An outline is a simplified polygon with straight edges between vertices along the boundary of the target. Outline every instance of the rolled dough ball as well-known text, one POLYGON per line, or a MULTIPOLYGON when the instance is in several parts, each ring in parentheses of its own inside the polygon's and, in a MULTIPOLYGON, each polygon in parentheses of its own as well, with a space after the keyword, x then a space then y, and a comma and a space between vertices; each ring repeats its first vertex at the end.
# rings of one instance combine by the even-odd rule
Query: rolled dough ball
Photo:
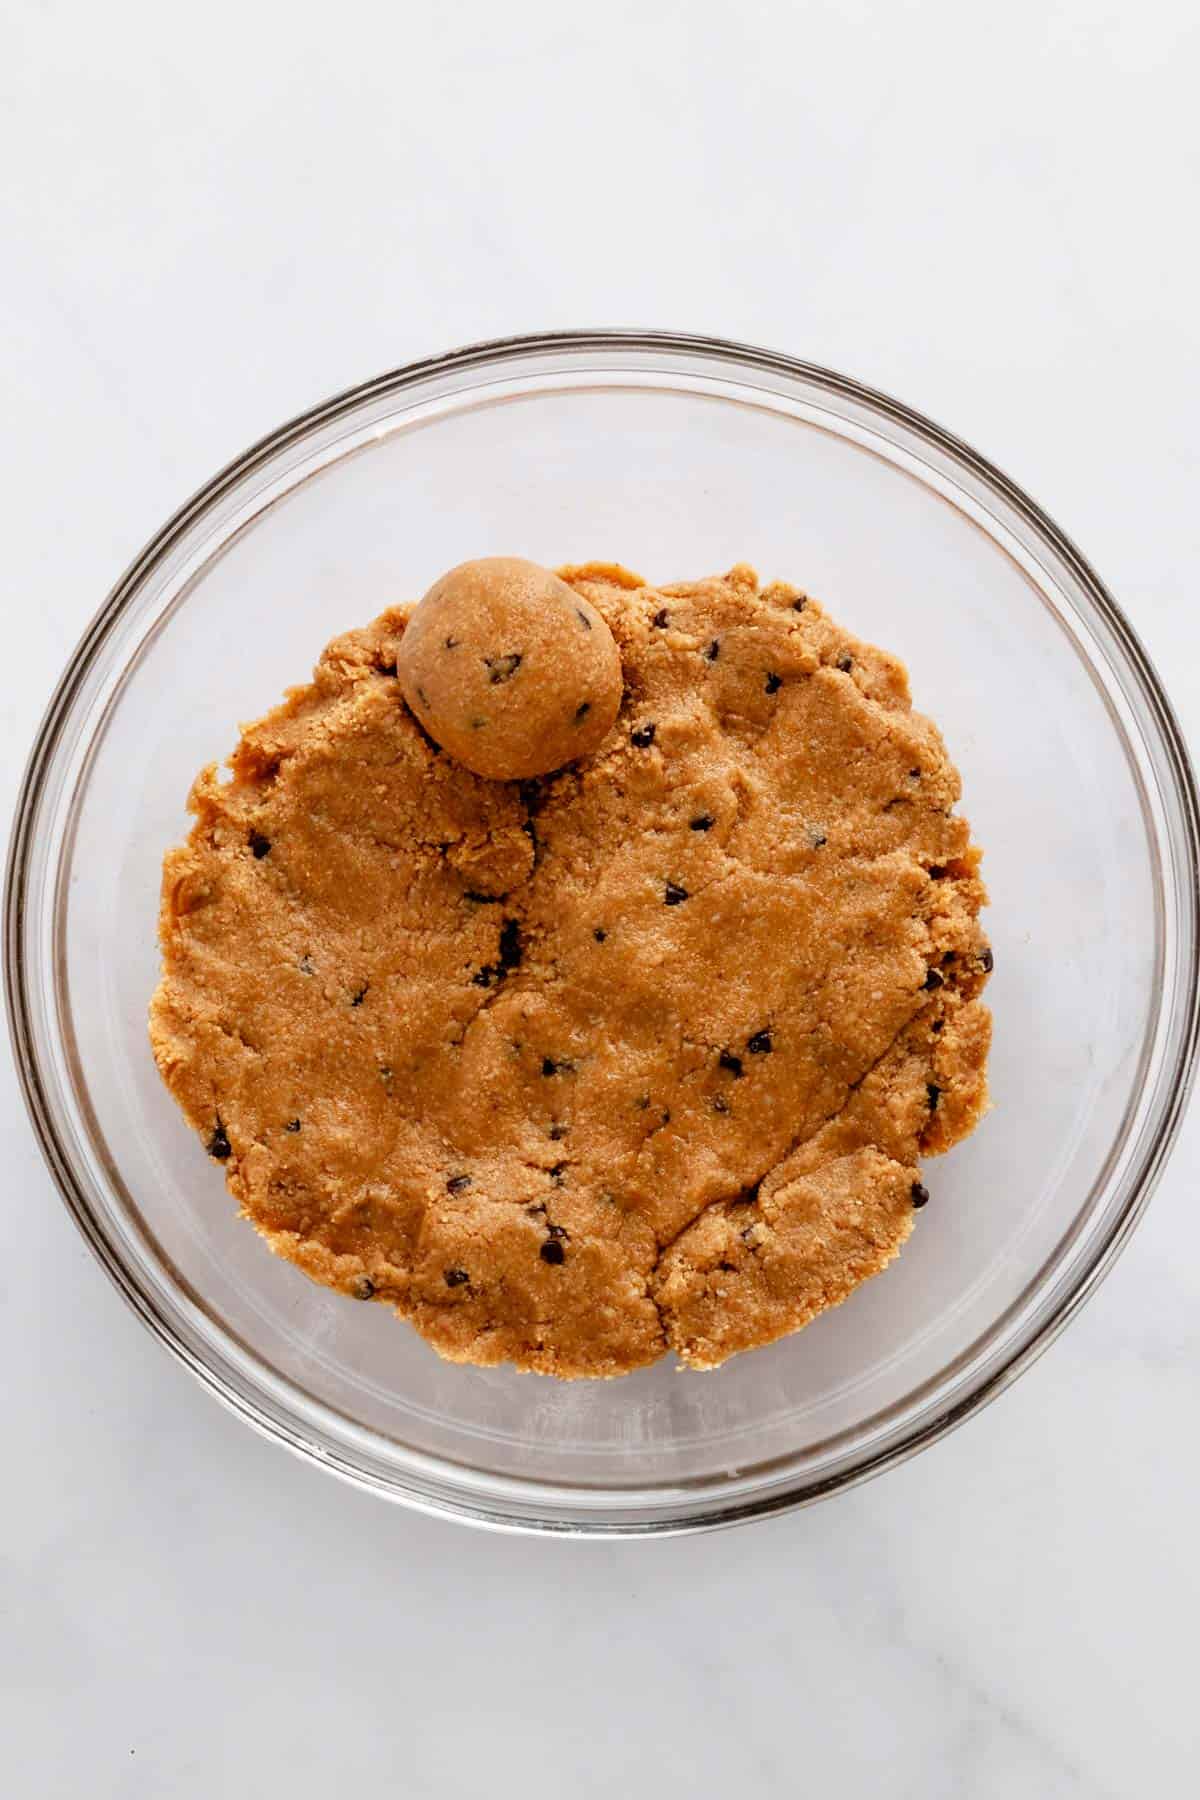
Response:
POLYGON ((520 558, 494 557, 463 563, 437 580, 408 621, 397 661, 397 672, 406 701, 430 737, 460 763, 477 774, 494 779, 520 779, 545 774, 595 751, 615 721, 624 692, 620 656, 609 626, 595 607, 550 571, 520 558))

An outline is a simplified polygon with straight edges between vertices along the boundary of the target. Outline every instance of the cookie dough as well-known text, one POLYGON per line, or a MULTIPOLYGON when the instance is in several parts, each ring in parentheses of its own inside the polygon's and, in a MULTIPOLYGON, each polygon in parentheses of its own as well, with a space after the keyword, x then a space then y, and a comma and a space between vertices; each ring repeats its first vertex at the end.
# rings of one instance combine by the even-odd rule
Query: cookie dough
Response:
POLYGON ((191 836, 165 859, 161 918, 164 971, 150 1014, 157 1065, 244 1213, 275 1251, 347 1296, 387 1303, 449 1359, 571 1376, 616 1376, 669 1353, 698 1369, 797 1329, 891 1261, 915 1224, 937 1230, 938 1191, 919 1164, 971 1131, 985 1107, 989 1016, 980 996, 993 961, 977 919, 985 896, 954 770, 935 725, 912 709, 902 664, 842 631, 816 602, 785 582, 760 586, 752 570, 657 589, 611 565, 560 570, 571 595, 606 622, 620 648, 626 687, 618 718, 591 755, 546 778, 513 783, 478 778, 438 749, 401 700, 396 678, 413 625, 402 607, 329 645, 308 685, 242 733, 227 784, 209 767, 193 786, 191 836))
POLYGON ((622 701, 622 663, 611 630, 593 603, 548 570, 518 558, 496 557, 461 564, 437 581, 414 612, 398 652, 397 671, 406 700, 429 735, 462 765, 480 775, 503 780, 544 775, 594 752, 611 729, 622 701))

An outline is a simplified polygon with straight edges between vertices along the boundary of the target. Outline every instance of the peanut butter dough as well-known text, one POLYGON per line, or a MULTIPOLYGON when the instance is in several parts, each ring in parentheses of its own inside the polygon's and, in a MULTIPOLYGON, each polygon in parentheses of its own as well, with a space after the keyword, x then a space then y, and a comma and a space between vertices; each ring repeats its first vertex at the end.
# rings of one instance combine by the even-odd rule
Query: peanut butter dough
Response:
POLYGON ((611 729, 622 699, 622 662, 611 631, 597 608, 550 571, 518 558, 497 557, 461 564, 435 583, 413 614, 398 651, 396 668, 406 700, 433 740, 472 772, 499 780, 544 775, 595 751, 611 729))
POLYGON ((165 859, 161 919, 164 973, 150 1012, 159 1069, 246 1215, 275 1251, 346 1295, 388 1303, 449 1359, 575 1376, 618 1376, 668 1352, 697 1369, 800 1328, 894 1258, 928 1195, 918 1163, 969 1133, 985 1108, 989 1016, 979 996, 992 962, 977 919, 985 896, 967 823, 953 812, 960 785, 934 724, 911 709, 902 664, 839 630, 818 604, 784 582, 760 587, 752 570, 656 589, 614 565, 560 570, 562 582, 612 630, 625 676, 620 713, 592 755, 540 781, 482 780, 436 749, 399 694, 409 612, 399 606, 327 647, 309 684, 241 734, 227 785, 208 767, 192 789, 193 830, 165 859))

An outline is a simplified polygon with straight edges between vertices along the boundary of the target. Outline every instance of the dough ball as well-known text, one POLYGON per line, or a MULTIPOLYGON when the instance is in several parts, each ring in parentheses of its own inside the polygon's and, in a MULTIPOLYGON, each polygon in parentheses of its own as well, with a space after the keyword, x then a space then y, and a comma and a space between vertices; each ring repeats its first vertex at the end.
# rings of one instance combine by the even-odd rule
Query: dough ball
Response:
POLYGON ((612 727, 623 697, 621 658, 609 627, 595 607, 550 571, 520 558, 494 557, 463 563, 437 580, 407 623, 396 668, 406 701, 430 737, 460 763, 480 776, 501 780, 537 777, 594 752, 612 727))

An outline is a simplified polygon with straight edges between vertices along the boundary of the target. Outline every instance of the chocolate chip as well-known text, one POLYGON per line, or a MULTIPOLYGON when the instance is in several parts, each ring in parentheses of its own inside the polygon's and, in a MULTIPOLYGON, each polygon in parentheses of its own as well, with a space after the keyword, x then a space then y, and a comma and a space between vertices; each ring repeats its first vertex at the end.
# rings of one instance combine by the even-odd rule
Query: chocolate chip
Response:
POLYGON ((301 1122, 299 1118, 295 1118, 290 1121, 285 1123, 284 1129, 287 1133, 294 1134, 298 1134, 301 1130, 301 1122))
POLYGON ((940 865, 932 865, 928 872, 930 879, 937 881, 944 879, 947 872, 945 867, 940 865))
POLYGON ((718 1060, 718 1067, 729 1072, 736 1078, 741 1078, 743 1074, 743 1063, 739 1057, 728 1051, 721 1050, 718 1060))
POLYGON ((216 1160, 225 1160, 232 1154, 232 1147, 224 1124, 218 1119, 216 1126, 208 1142, 208 1154, 216 1160))
POLYGON ((908 773, 909 779, 916 781, 920 781, 922 774, 922 770, 918 767, 909 769, 908 773))
POLYGON ((720 1114, 728 1114, 730 1110, 728 1102, 723 1096, 718 1094, 712 1099, 712 1107, 714 1111, 720 1114))
POLYGON ((989 974, 994 970, 994 958, 993 951, 989 946, 985 946, 980 953, 979 958, 980 966, 984 973, 989 974))
POLYGON ((523 947, 521 939, 519 921, 514 918, 508 918, 503 921, 499 939, 499 964, 501 971, 506 973, 518 967, 522 961, 523 947))
POLYGON ((555 1239, 550 1237, 539 1246, 539 1254, 542 1260, 548 1264, 555 1265, 561 1265, 565 1260, 565 1253, 562 1243, 555 1239))
POLYGON ((469 1283, 469 1273, 458 1266, 444 1270, 444 1279, 447 1286, 452 1288, 469 1283))
POLYGON ((605 929, 601 927, 596 927, 593 932, 594 940, 598 943, 602 943, 606 941, 607 933, 605 929))
POLYGON ((806 834, 809 845, 814 849, 824 847, 828 841, 826 833, 819 827, 814 826, 807 828, 806 834))
POLYGON ((551 1141, 558 1142, 563 1140, 568 1133, 568 1126, 560 1122, 553 1122, 550 1126, 548 1132, 548 1136, 551 1141))
POLYGON ((793 608, 796 612, 801 613, 806 609, 807 601, 806 597, 798 597, 792 602, 793 608))
POLYGON ((350 1001, 351 1007, 357 1007, 361 1005, 368 991, 369 987, 369 983, 364 983, 352 996, 350 1001))
POLYGON ((773 1047, 772 1038, 769 1030, 763 1029, 750 1037, 747 1043, 747 1048, 750 1053, 758 1055, 771 1053, 773 1047))
POLYGON ((631 743, 638 748, 646 748, 653 744, 655 738, 656 726, 652 721, 634 728, 631 732, 631 743))
POLYGON ((681 904, 689 898, 688 890, 675 882, 667 881, 664 892, 664 903, 668 906, 675 906, 681 904))
POLYGON ((489 905, 501 903, 508 897, 504 894, 491 894, 476 890, 467 890, 463 897, 465 901, 480 905, 489 905))
POLYGON ((564 1060, 558 1061, 547 1057, 542 1060, 541 1073, 543 1077, 549 1078, 562 1073, 569 1073, 573 1071, 574 1066, 571 1062, 564 1060))
POLYGON ((592 623, 586 614, 580 609, 576 607, 576 615, 583 627, 590 631, 592 628, 592 623))
POLYGON ((782 687, 782 678, 777 674, 773 672, 769 672, 766 677, 765 686, 765 691, 768 695, 776 693, 782 687))
POLYGON ((715 822, 714 816, 706 812, 691 819, 688 826, 694 832, 706 832, 711 829, 715 822))
POLYGON ((720 651, 720 640, 714 638, 703 653, 705 660, 711 663, 716 661, 719 657, 720 651))
POLYGON ((255 859, 260 860, 266 856, 271 850, 271 842, 267 837, 256 831, 251 831, 249 835, 249 846, 255 859))
POLYGON ((667 1125, 671 1122, 671 1113, 669 1109, 665 1109, 661 1116, 661 1126, 665 1127, 667 1125))
POLYGON ((490 685, 499 685, 511 679, 518 672, 523 660, 523 654, 514 652, 483 659, 490 673, 490 685))
POLYGON ((591 710, 591 703, 588 701, 583 701, 577 707, 574 716, 574 723, 578 724, 581 723, 591 710))
POLYGON ((448 1178, 445 1185, 447 1190, 450 1194, 460 1193, 472 1185, 472 1177, 467 1173, 461 1173, 448 1178))
POLYGON ((849 654, 844 654, 837 659, 836 666, 838 670, 845 673, 849 673, 853 666, 853 660, 849 654))
POLYGON ((926 1205, 930 1197, 928 1189, 921 1182, 914 1182, 911 1187, 911 1197, 914 1210, 926 1205))
POLYGON ((927 971, 923 986, 926 991, 932 991, 942 987, 944 983, 944 978, 936 968, 930 967, 927 971))
POLYGON ((942 959, 943 964, 953 964, 957 959, 957 952, 950 950, 944 953, 942 959))
POLYGON ((375 1285, 371 1278, 365 1275, 357 1276, 352 1285, 352 1295, 359 1300, 369 1300, 376 1293, 375 1285))
POLYGON ((471 977, 472 984, 487 989, 498 977, 498 971, 494 965, 482 965, 471 977))
POLYGON ((653 617, 652 623, 656 628, 663 629, 667 627, 669 622, 669 616, 667 608, 661 608, 653 617))
POLYGON ((938 1018, 931 1021, 930 1030, 935 1033, 939 1033, 944 1029, 945 1019, 938 1018))
POLYGON ((937 1110, 942 1091, 940 1087, 933 1083, 927 1083, 927 1096, 929 1109, 932 1113, 937 1110))
POLYGON ((550 1179, 557 1185, 562 1185, 566 1170, 568 1165, 564 1162, 559 1162, 552 1166, 549 1171, 550 1179))

